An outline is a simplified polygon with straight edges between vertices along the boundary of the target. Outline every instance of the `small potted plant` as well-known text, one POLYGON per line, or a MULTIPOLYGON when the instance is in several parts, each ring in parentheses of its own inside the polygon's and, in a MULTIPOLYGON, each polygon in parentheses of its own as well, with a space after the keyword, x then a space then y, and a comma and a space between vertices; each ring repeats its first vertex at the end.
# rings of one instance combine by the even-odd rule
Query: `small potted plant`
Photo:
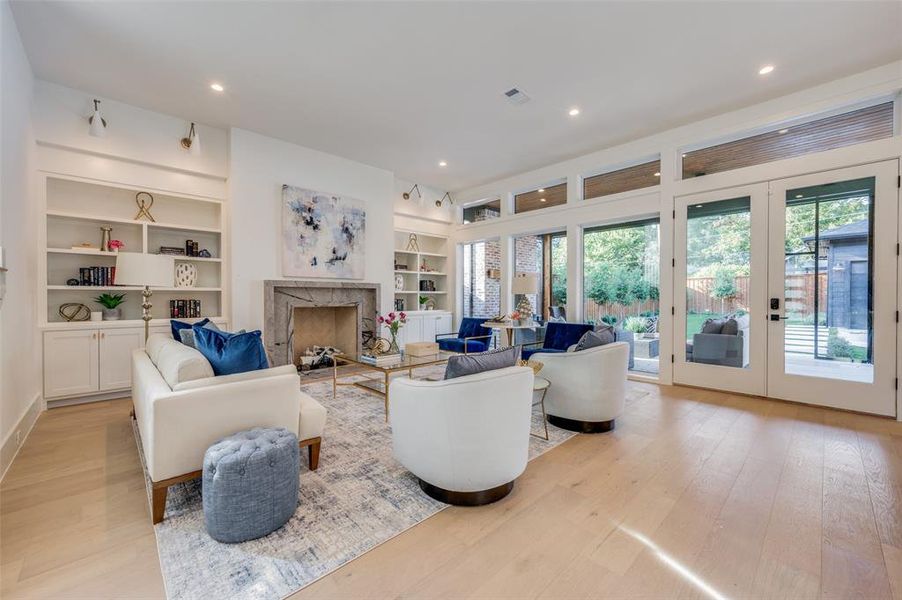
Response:
POLYGON ((391 336, 391 340, 388 354, 400 354, 400 349, 397 342, 397 335, 400 329, 407 322, 407 314, 402 311, 398 313, 391 312, 386 316, 379 315, 377 319, 379 324, 386 326, 391 336))
POLYGON ((427 304, 429 300, 429 297, 424 295, 420 295, 418 296, 419 308, 421 310, 427 310, 427 304))
POLYGON ((104 293, 95 298, 95 301, 103 306, 102 312, 103 314, 103 320, 119 320, 121 317, 121 310, 120 305, 125 302, 124 298, 125 294, 112 294, 104 293))
POLYGON ((109 241, 108 246, 109 251, 116 253, 121 249, 125 247, 125 244, 119 240, 114 239, 109 241))

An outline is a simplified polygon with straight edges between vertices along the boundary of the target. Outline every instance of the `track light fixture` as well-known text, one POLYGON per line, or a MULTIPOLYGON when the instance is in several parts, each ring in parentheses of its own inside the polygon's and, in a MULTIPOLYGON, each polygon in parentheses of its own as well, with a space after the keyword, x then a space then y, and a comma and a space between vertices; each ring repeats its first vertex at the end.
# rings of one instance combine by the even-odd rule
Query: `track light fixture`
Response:
POLYGON ((435 202, 435 206, 441 208, 443 205, 444 199, 446 198, 448 199, 450 204, 453 204, 453 200, 449 192, 446 192, 443 197, 435 202))
POLYGON ((88 118, 89 124, 89 135, 96 137, 104 137, 106 132, 107 123, 101 115, 99 107, 101 100, 95 99, 93 100, 94 106, 94 113, 88 118))
POLYGON ((192 155, 196 155, 200 153, 200 144, 199 137, 196 131, 195 123, 191 122, 188 135, 180 140, 180 145, 192 155))
POLYGON ((409 191, 402 194, 403 199, 408 200, 410 199, 412 192, 416 191, 418 198, 422 198, 422 196, 419 190, 418 185, 419 184, 414 184, 412 188, 409 191))

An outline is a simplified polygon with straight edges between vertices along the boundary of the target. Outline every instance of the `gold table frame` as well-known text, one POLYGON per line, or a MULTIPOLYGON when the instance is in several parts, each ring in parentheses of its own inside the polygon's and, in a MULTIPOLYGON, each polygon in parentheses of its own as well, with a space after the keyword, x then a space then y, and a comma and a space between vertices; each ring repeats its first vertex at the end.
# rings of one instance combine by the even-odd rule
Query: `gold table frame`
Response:
POLYGON ((425 356, 414 356, 404 355, 397 362, 381 365, 370 363, 361 359, 355 354, 335 354, 332 358, 333 364, 332 368, 333 398, 335 398, 338 386, 355 386, 384 398, 385 420, 388 421, 389 409, 389 390, 390 378, 393 373, 408 371, 408 377, 413 378, 413 369, 446 363, 450 357, 458 354, 451 352, 440 352, 436 354, 425 356), (364 373, 355 373, 346 377, 364 377, 364 381, 357 381, 343 382, 339 381, 338 367, 350 364, 364 367, 368 370, 381 373, 375 377, 369 377, 364 373))

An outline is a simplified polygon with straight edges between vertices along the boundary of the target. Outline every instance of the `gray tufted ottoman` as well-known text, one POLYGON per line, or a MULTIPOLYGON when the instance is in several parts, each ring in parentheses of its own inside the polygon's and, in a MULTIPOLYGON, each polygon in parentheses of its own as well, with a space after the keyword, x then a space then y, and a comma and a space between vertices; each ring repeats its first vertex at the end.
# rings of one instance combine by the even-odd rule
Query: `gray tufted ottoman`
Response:
POLYGON ((300 459, 297 436, 283 428, 255 428, 231 435, 210 446, 204 455, 202 486, 203 508, 206 528, 210 536, 219 542, 234 543, 262 537, 284 525, 294 514, 298 501, 300 459))

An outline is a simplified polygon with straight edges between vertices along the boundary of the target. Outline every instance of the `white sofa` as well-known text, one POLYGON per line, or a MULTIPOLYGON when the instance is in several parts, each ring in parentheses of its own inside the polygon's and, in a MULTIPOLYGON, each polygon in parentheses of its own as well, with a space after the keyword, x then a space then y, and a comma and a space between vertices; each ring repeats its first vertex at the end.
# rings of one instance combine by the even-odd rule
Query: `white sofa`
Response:
POLYGON ((578 352, 550 353, 536 352, 529 359, 545 364, 539 375, 551 383, 545 398, 545 409, 550 423, 565 429, 587 433, 608 431, 614 428, 616 418, 622 413, 625 400, 629 346, 627 342, 615 342, 578 352))
POLYGON ((179 342, 167 335, 156 334, 149 337, 145 349, 134 350, 132 358, 132 394, 134 410, 147 470, 153 485, 152 511, 154 523, 162 522, 168 486, 201 476, 204 453, 209 446, 221 438, 252 427, 283 427, 297 434, 301 447, 308 447, 309 469, 316 470, 326 415, 325 408, 301 390, 297 371, 293 365, 216 377, 209 363, 200 352, 179 342))
POLYGON ((533 381, 533 370, 526 367, 510 367, 448 380, 433 381, 396 378, 390 384, 391 405, 390 410, 394 457, 419 479, 421 488, 431 497, 446 503, 472 506, 496 501, 510 493, 514 481, 525 469, 528 457, 533 381))

